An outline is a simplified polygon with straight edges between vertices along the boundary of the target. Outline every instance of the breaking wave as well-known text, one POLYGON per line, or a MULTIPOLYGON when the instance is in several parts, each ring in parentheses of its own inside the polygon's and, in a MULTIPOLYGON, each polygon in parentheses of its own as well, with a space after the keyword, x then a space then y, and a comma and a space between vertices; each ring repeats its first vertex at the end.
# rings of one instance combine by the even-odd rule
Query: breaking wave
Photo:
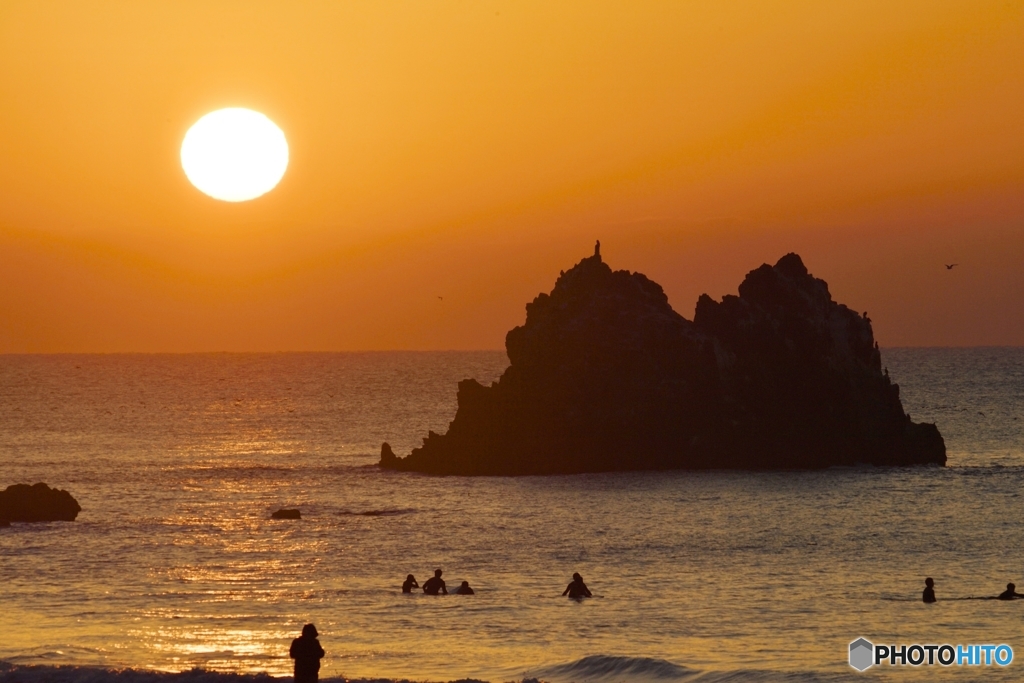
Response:
POLYGON ((595 655, 585 657, 574 662, 549 666, 530 673, 538 680, 563 681, 681 681, 690 680, 699 675, 700 671, 660 659, 640 657, 595 655))
MULTIPOLYGON (((573 662, 547 666, 530 672, 520 683, 659 683, 682 682, 707 683, 738 683, 752 681, 756 683, 833 683, 858 680, 855 674, 828 674, 808 672, 787 672, 751 670, 701 671, 657 658, 593 655, 573 662)), ((20 665, 7 661, 0 661, 0 683, 276 683, 280 681, 290 681, 292 677, 273 677, 266 673, 250 674, 216 672, 198 668, 178 673, 149 670, 119 669, 84 666, 20 665)), ((410 683, 410 679, 378 678, 354 679, 333 677, 319 679, 324 683, 410 683)), ((449 683, 488 683, 479 679, 467 678, 449 683)))
MULTIPOLYGON (((130 669, 113 669, 84 666, 57 666, 39 665, 19 666, 8 662, 0 661, 0 683, 270 683, 279 680, 267 674, 240 674, 215 672, 202 669, 195 669, 178 673, 130 669)), ((334 679, 340 683, 343 679, 334 679)), ((326 682, 332 679, 322 679, 326 682)))
POLYGON ((826 683, 857 680, 854 675, 838 674, 825 674, 814 672, 786 672, 745 669, 718 671, 703 671, 657 658, 599 655, 592 655, 573 662, 548 666, 532 671, 522 683, 664 683, 683 682, 704 683, 737 683, 750 681, 768 683, 826 683))

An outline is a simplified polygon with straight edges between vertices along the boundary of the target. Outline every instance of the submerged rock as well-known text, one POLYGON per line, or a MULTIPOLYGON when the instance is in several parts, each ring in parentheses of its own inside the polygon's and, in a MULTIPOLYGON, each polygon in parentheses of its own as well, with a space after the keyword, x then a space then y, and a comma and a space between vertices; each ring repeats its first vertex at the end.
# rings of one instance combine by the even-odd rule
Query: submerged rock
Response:
POLYGON ((299 509, 280 509, 272 513, 271 517, 274 519, 301 519, 301 514, 299 509))
POLYGON ((488 388, 471 379, 458 383, 458 410, 445 435, 430 432, 422 445, 405 458, 396 457, 387 443, 382 446, 380 467, 440 474, 507 475, 688 468, 804 469, 861 463, 882 465, 945 464, 945 442, 934 425, 912 423, 901 407, 898 387, 884 374, 869 319, 832 300, 826 282, 811 276, 796 253, 750 272, 735 295, 716 302, 706 295, 700 297, 692 323, 673 311, 662 288, 642 274, 610 270, 597 251, 560 276, 550 294, 541 294, 527 306, 526 324, 509 331, 505 343, 511 366, 488 388))
POLYGON ((74 521, 81 510, 80 506, 68 491, 48 487, 44 482, 35 485, 19 484, 8 486, 4 491, 0 491, 0 520, 16 522, 74 521))

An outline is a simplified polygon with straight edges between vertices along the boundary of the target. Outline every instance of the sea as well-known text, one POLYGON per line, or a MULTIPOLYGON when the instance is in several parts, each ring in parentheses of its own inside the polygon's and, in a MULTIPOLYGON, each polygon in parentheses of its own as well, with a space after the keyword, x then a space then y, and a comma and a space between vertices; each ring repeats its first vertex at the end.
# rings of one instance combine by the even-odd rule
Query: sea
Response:
POLYGON ((691 681, 1024 680, 1024 601, 991 601, 1010 582, 1024 584, 1024 348, 890 348, 882 358, 913 420, 937 423, 948 448, 948 466, 767 472, 708 471, 645 472, 539 477, 440 477, 377 469, 382 441, 404 455, 430 431, 443 432, 456 412, 456 382, 468 377, 491 383, 509 364, 503 351, 288 354, 89 355, 0 355, 0 485, 42 482, 70 491, 83 507, 77 521, 15 525, 0 529, 0 682, 121 683, 263 681, 292 675, 288 646, 305 623, 315 623, 326 653, 320 679, 391 681, 691 681), (848 644, 861 637, 875 644, 1008 644, 1016 657, 1007 665, 879 665, 860 673, 848 664, 848 644), (399 586, 410 572, 422 583, 439 567, 450 588, 468 580, 475 596, 403 594, 399 586), (581 573, 595 597, 576 601, 561 596, 574 571, 581 573), (922 604, 923 578, 934 577, 938 603, 922 604), (300 520, 271 519, 278 508, 300 508, 300 520))

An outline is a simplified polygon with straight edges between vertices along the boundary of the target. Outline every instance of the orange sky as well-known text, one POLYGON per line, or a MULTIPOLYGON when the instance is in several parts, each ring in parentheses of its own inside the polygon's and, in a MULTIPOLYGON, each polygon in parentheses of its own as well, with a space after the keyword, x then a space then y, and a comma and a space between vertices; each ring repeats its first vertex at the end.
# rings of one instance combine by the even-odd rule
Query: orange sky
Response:
POLYGON ((664 285, 675 308, 690 318, 697 295, 733 293, 746 271, 795 250, 841 301, 870 314, 881 345, 1024 344, 1024 1, 792 2, 309 2, 52 2, 0 2, 0 352, 428 349, 501 348, 506 331, 524 319, 524 305, 600 241, 611 266, 641 271, 664 285), (209 111, 231 105, 261 110, 283 129, 290 143, 291 164, 279 187, 254 202, 216 202, 190 186, 179 165, 179 145, 190 124, 209 111))

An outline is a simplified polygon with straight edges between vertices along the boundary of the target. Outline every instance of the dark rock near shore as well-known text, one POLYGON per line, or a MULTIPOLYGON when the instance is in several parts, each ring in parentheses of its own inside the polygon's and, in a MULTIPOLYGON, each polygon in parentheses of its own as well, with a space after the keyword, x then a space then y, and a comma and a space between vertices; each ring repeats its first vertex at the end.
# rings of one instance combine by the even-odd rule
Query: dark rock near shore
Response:
POLYGON ((49 487, 44 483, 38 483, 34 485, 18 484, 9 486, 0 493, 0 520, 16 522, 74 521, 81 510, 80 504, 67 491, 49 487))
POLYGON ((511 366, 488 388, 469 378, 458 384, 458 411, 446 434, 429 433, 422 445, 405 458, 396 457, 387 443, 382 446, 381 468, 442 474, 513 475, 659 469, 808 469, 863 463, 882 465, 945 464, 945 442, 933 424, 914 424, 902 409, 898 387, 884 374, 869 319, 832 300, 826 283, 810 275, 796 253, 750 272, 735 295, 717 301, 701 296, 692 322, 675 313, 661 287, 640 273, 611 270, 596 252, 559 277, 551 294, 541 294, 527 306, 526 324, 509 331, 505 342, 511 366))
POLYGON ((271 517, 274 519, 301 519, 301 514, 299 509, 280 509, 272 513, 271 517))

